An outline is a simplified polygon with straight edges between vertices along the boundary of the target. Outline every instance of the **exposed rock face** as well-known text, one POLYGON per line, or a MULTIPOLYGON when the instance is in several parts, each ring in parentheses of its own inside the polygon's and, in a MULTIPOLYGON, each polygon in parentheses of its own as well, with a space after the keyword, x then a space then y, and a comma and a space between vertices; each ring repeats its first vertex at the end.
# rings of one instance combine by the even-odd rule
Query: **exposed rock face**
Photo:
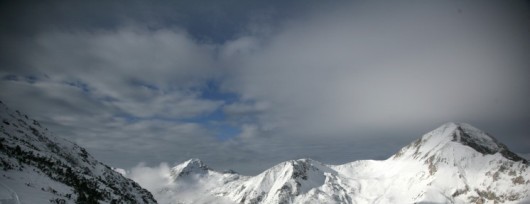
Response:
POLYGON ((488 134, 481 131, 467 124, 456 124, 452 123, 457 127, 452 135, 453 137, 453 141, 457 141, 464 145, 468 146, 483 154, 492 154, 499 153, 509 160, 516 161, 521 161, 524 163, 528 163, 525 159, 512 152, 503 144, 499 142, 493 137, 488 134), (474 136, 478 134, 482 135, 482 137, 474 136))

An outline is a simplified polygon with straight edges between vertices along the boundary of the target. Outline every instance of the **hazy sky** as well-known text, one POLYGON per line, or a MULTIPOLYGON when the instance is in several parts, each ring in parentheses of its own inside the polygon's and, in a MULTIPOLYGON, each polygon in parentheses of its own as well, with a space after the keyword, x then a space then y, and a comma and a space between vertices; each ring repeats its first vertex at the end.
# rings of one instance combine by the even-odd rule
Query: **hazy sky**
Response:
POLYGON ((18 109, 39 120, 55 133, 87 148, 98 159, 115 167, 130 168, 141 162, 154 167, 165 161, 172 165, 191 158, 200 158, 215 169, 234 169, 244 174, 254 174, 284 160, 308 157, 327 163, 336 164, 361 159, 385 159, 416 138, 448 121, 467 122, 493 135, 515 152, 530 154, 530 1, 524 1, 298 1, 213 1, 62 1, 2 2, 0 6, 0 99, 13 109, 18 109))

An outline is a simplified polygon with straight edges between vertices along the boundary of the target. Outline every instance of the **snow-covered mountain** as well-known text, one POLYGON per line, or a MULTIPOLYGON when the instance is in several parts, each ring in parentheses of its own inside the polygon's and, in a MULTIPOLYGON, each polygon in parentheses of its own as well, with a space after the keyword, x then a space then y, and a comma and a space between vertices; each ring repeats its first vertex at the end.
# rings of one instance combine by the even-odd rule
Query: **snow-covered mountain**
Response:
POLYGON ((447 123, 421 137, 385 161, 363 160, 340 165, 328 165, 309 159, 292 160, 281 163, 256 176, 244 176, 231 172, 216 172, 196 158, 175 166, 165 177, 168 181, 152 191, 156 198, 170 203, 240 203, 362 203, 530 203, 530 174, 528 162, 507 149, 508 148, 486 133, 467 124, 447 123))
MULTIPOLYGON (((165 173, 154 177, 163 177, 165 181, 155 188, 149 189, 161 203, 321 203, 530 203, 530 173, 528 161, 510 151, 507 147, 488 134, 467 124, 447 123, 423 136, 399 151, 388 159, 383 161, 363 160, 340 165, 328 165, 309 159, 292 160, 281 163, 255 176, 242 176, 233 171, 216 171, 197 159, 191 159, 170 169, 165 173)), ((11 111, 0 101, 0 203, 14 203, 18 200, 23 203, 157 203, 152 195, 133 181, 126 178, 116 171, 96 160, 84 149, 73 143, 52 135, 36 121, 17 111, 11 111)))
POLYGON ((124 177, 119 173, 114 171, 108 166, 96 160, 83 148, 69 141, 54 136, 36 121, 18 111, 10 111, 6 105, 0 101, 0 203, 19 203, 26 204, 49 203, 157 203, 151 193, 141 187, 135 182, 124 177))

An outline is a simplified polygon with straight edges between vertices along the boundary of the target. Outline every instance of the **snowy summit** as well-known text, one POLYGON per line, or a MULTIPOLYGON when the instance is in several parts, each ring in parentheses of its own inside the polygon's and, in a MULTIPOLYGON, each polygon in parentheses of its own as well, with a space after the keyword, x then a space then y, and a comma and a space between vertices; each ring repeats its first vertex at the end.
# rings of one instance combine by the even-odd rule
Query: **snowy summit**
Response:
MULTIPOLYGON (((513 153, 504 145, 488 134, 468 124, 462 123, 448 123, 426 134, 383 161, 362 160, 340 165, 327 165, 311 159, 304 159, 285 161, 255 176, 242 176, 233 171, 216 171, 198 159, 191 159, 171 168, 164 175, 153 175, 165 180, 154 187, 149 184, 149 192, 133 181, 123 177, 128 173, 122 169, 114 169, 96 160, 83 148, 69 141, 53 136, 36 121, 17 111, 10 111, 4 104, 0 104, 1 121, 0 156, 1 171, 0 202, 17 203, 158 203, 178 204, 185 203, 241 203, 248 204, 259 203, 268 204, 291 203, 484 203, 529 203, 530 175, 528 161, 513 153)), ((153 174, 162 173, 153 170, 153 174)))
POLYGON ((512 152, 504 145, 488 134, 468 124, 462 123, 447 123, 423 136, 402 149, 388 159, 383 161, 369 160, 356 161, 341 165, 328 165, 309 159, 294 160, 283 162, 255 176, 244 176, 233 173, 216 172, 197 159, 189 160, 171 169, 171 176, 167 177, 168 183, 156 189, 151 189, 158 200, 165 203, 208 203, 213 201, 228 203, 265 203, 269 204, 286 203, 492 203, 529 203, 530 175, 527 161, 512 152))

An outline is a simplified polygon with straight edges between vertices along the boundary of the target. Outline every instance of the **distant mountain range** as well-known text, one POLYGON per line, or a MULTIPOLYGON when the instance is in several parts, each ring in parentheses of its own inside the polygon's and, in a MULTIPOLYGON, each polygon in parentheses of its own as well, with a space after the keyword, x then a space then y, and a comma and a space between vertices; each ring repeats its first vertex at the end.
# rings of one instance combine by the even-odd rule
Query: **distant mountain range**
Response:
POLYGON ((38 121, 32 120, 26 115, 18 111, 12 111, 0 101, 0 203, 14 204, 19 202, 23 204, 64 203, 85 203, 89 204, 96 203, 157 203, 150 192, 142 188, 135 182, 114 171, 108 166, 96 160, 83 148, 67 140, 53 136, 46 128, 41 126, 38 121))
POLYGON ((478 204, 493 203, 530 203, 530 174, 528 161, 512 152, 504 145, 488 134, 470 125, 461 123, 447 123, 414 141, 386 160, 362 160, 340 165, 327 165, 311 159, 302 159, 283 162, 255 176, 242 176, 233 171, 215 171, 198 159, 191 159, 170 169, 170 173, 156 176, 165 178, 166 182, 162 183, 150 193, 135 182, 126 178, 108 166, 96 160, 83 148, 69 141, 51 135, 47 129, 21 112, 9 110, 6 105, 0 102, 0 203, 25 203, 157 203, 156 199, 161 203, 254 203, 273 204, 296 203, 473 203, 478 204))
POLYGON ((212 169, 197 159, 192 159, 172 168, 170 173, 167 177, 168 183, 154 192, 155 198, 168 203, 265 203, 269 204, 292 203, 472 203, 480 204, 492 203, 530 203, 530 175, 528 161, 511 152, 508 148, 486 133, 468 124, 456 123, 447 123, 423 136, 384 161, 366 160, 357 161, 341 165, 328 165, 309 159, 292 160, 281 163, 256 176, 244 176, 231 172, 219 172, 212 169))

